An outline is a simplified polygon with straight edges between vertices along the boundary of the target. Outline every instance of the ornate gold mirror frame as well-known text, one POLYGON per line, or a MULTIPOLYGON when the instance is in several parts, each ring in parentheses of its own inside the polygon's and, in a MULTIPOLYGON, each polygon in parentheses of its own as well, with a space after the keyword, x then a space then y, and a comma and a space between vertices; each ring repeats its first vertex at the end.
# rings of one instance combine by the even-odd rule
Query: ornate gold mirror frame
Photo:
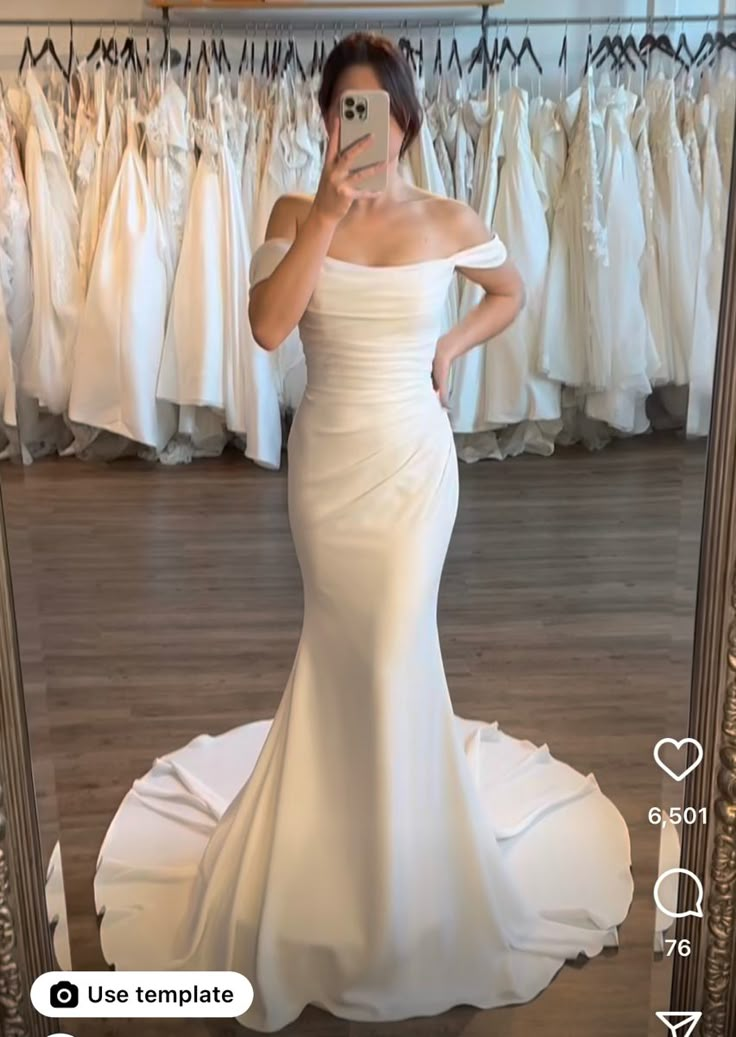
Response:
MULTIPOLYGON (((704 764, 688 776, 685 791, 685 806, 708 807, 709 826, 684 826, 682 866, 702 878, 705 889, 705 918, 679 918, 676 938, 690 940, 692 955, 674 958, 671 1010, 702 1013, 700 1037, 732 1037, 736 1032, 736 165, 733 161, 711 435, 709 443, 694 650, 693 680, 689 734, 704 746, 704 764)), ((44 1037, 59 1030, 55 1022, 39 1016, 30 1006, 29 991, 35 977, 55 968, 46 910, 43 867, 4 519, 0 507, 0 1037, 44 1037)))

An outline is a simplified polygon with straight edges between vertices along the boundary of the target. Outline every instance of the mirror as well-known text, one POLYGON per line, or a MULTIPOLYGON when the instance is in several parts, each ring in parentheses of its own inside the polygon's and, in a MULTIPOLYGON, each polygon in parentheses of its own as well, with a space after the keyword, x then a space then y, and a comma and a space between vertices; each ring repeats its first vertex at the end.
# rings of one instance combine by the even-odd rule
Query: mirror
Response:
MULTIPOLYGON (((169 39, 106 29, 69 49, 68 29, 29 42, 20 78, 4 88, 0 118, 0 212, 13 216, 0 240, 4 557, 4 724, 0 780, 17 795, 6 801, 15 915, 29 921, 44 903, 48 924, 21 945, 25 986, 44 971, 109 973, 116 985, 132 970, 240 971, 253 983, 254 1003, 227 1018, 200 1004, 161 1026, 179 1034, 232 1034, 233 1019, 263 1031, 362 1033, 387 1023, 393 1033, 462 1033, 472 1018, 495 1031, 566 1035, 572 997, 581 1033, 726 1033, 736 1007, 715 978, 733 970, 729 867, 723 861, 733 806, 732 688, 726 684, 732 550, 734 228, 729 208, 736 101, 735 37, 699 17, 642 25, 452 28, 405 27, 399 35, 424 122, 400 162, 396 191, 426 216, 424 250, 381 211, 347 218, 331 239, 297 330, 278 323, 291 295, 277 288, 290 242, 267 228, 277 197, 318 188, 325 138, 315 92, 326 30, 243 34, 175 27, 169 39), (434 224, 424 191, 466 201, 488 234, 430 254, 434 224), (499 332, 467 350, 458 345, 481 318, 499 332), (438 341, 453 359, 443 384, 438 341)), ((61 1030, 85 1031, 64 980, 56 992, 61 1030)), ((58 1025, 17 1002, 27 1034, 58 1025)), ((130 1005, 108 1032, 127 1036, 136 1024, 130 1005)), ((342 80, 371 109, 370 81, 342 80)))

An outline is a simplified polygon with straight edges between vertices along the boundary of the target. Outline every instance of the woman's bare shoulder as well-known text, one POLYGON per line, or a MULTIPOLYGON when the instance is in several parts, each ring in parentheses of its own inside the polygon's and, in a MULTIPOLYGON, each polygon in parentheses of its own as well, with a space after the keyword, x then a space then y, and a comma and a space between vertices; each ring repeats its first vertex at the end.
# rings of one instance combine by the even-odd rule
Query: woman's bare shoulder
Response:
POLYGON ((458 200, 431 195, 426 202, 429 217, 436 230, 437 236, 442 239, 448 254, 466 249, 486 242, 493 236, 492 231, 478 214, 468 205, 458 200))
POLYGON ((290 240, 294 240, 298 228, 306 217, 313 201, 313 197, 308 195, 292 194, 286 194, 277 199, 271 211, 266 232, 266 239, 273 238, 284 238, 290 240))

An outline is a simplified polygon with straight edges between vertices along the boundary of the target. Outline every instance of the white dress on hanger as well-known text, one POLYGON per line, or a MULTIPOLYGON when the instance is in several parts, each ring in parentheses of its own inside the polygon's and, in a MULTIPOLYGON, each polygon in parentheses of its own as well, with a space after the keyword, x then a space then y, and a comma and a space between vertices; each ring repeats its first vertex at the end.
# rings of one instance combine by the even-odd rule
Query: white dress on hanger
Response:
POLYGON ((157 388, 159 398, 181 405, 179 433, 190 438, 195 452, 207 442, 218 454, 225 443, 224 352, 224 322, 225 292, 229 284, 229 273, 224 267, 224 232, 225 220, 219 174, 220 153, 225 145, 225 129, 221 114, 219 123, 215 125, 210 115, 196 121, 194 129, 199 158, 191 188, 169 310, 157 388))
POLYGON ((149 185, 163 225, 169 278, 169 298, 178 265, 184 226, 196 168, 191 127, 186 96, 172 74, 167 73, 159 99, 144 118, 146 163, 149 185))
POLYGON ((706 94, 698 104, 698 116, 704 130, 703 155, 701 233, 698 248, 694 251, 697 261, 694 326, 695 330, 691 347, 689 391, 686 428, 689 436, 705 436, 709 433, 720 303, 723 275, 724 241, 721 231, 728 196, 723 183, 717 145, 717 111, 712 94, 706 94))
POLYGON ((660 285, 663 301, 663 313, 666 323, 664 364, 666 380, 675 385, 687 385, 689 378, 689 360, 693 330, 695 280, 693 276, 692 253, 699 239, 700 219, 697 201, 676 119, 674 79, 658 74, 647 83, 645 94, 650 113, 650 139, 655 185, 654 212, 654 230, 657 249, 660 285))
MULTIPOLYGON (((423 118, 419 133, 407 150, 406 159, 411 171, 412 182, 418 188, 441 197, 446 197, 445 184, 435 150, 432 135, 426 118, 423 118)), ((459 295, 457 281, 453 281, 447 296, 440 334, 444 334, 456 324, 458 317, 459 295)), ((415 84, 417 95, 421 106, 425 105, 425 88, 423 80, 417 78, 415 84)))
MULTIPOLYGON (((281 128, 278 146, 274 147, 269 170, 269 180, 274 185, 281 185, 280 194, 315 195, 322 171, 321 138, 316 134, 311 116, 312 100, 310 83, 298 84, 291 82, 293 98, 285 101, 287 115, 280 120, 281 128)), ((294 411, 300 402, 306 383, 306 369, 303 347, 296 328, 272 358, 275 366, 280 406, 285 410, 294 411)))
POLYGON ((563 180, 567 156, 567 134, 558 110, 558 104, 550 99, 539 96, 533 99, 530 105, 530 127, 533 152, 539 168, 544 186, 540 193, 544 203, 549 229, 551 233, 554 215, 563 180))
POLYGON ((699 204, 701 203, 703 187, 702 180, 702 161, 696 123, 696 102, 692 94, 692 84, 688 82, 687 90, 680 97, 677 103, 677 119, 694 191, 699 204))
POLYGON ((66 442, 68 436, 61 418, 40 412, 38 401, 19 387, 19 373, 22 369, 33 317, 34 302, 30 232, 30 213, 27 191, 15 138, 15 127, 0 98, 0 285, 2 289, 2 303, 7 329, 6 345, 9 351, 9 365, 6 384, 3 415, 7 445, 2 452, 2 457, 21 458, 24 463, 53 452, 66 442))
POLYGON ((450 198, 455 198, 454 174, 450 157, 443 133, 443 128, 446 122, 447 88, 447 83, 444 76, 440 76, 435 97, 431 101, 427 100, 425 107, 425 117, 435 152, 437 163, 443 183, 443 189, 441 193, 450 198))
POLYGON ((104 148, 107 131, 106 91, 107 69, 103 62, 94 69, 91 109, 92 118, 77 169, 78 186, 77 191, 80 208, 79 265, 83 291, 85 295, 104 214, 102 193, 104 148))
MULTIPOLYGON (((470 351, 459 357, 453 364, 449 406, 454 431, 460 434, 480 431, 488 427, 485 415, 486 411, 484 398, 486 349, 481 347, 470 351)), ((484 156, 484 161, 476 171, 475 178, 476 193, 472 201, 472 206, 488 228, 492 228, 498 190, 498 159, 504 115, 494 93, 489 101, 489 110, 492 116, 486 124, 479 138, 478 154, 484 156)), ((485 293, 481 286, 464 280, 461 285, 458 318, 462 318, 483 300, 485 293)))
MULTIPOLYGON (((310 380, 290 435, 289 518, 304 581, 304 623, 294 665, 275 717, 213 737, 206 735, 162 757, 126 796, 101 847, 94 887, 104 956, 118 969, 236 970, 252 982, 256 999, 238 1021, 254 1031, 277 1032, 312 1002, 343 1018, 374 1023, 440 1013, 461 1002, 485 1008, 528 1001, 546 987, 566 960, 613 945, 632 898, 630 843, 625 822, 594 779, 556 760, 547 748, 509 737, 494 724, 455 716, 444 672, 436 620, 438 585, 457 509, 458 474, 451 427, 428 378, 445 296, 456 268, 496 266, 505 259, 504 246, 496 239, 454 255, 395 267, 368 267, 328 258, 301 324, 310 380)), ((253 256, 253 282, 269 275, 290 244, 272 239, 253 256)))
POLYGON ((666 381, 665 365, 667 322, 664 314, 662 292, 660 287, 659 268, 655 227, 655 196, 656 192, 649 138, 649 109, 645 99, 641 99, 632 119, 631 138, 635 146, 641 206, 645 232, 645 248, 641 263, 641 293, 647 325, 647 376, 652 386, 666 381))
POLYGON ((162 450, 176 429, 174 407, 156 400, 156 384, 164 334, 167 298, 166 244, 160 219, 152 197, 138 145, 138 115, 134 100, 127 101, 127 145, 100 234, 76 346, 73 383, 69 407, 69 420, 105 430, 157 450, 162 450))
POLYGON ((123 74, 117 70, 113 75, 112 85, 107 98, 108 125, 102 158, 100 197, 100 207, 101 219, 104 220, 111 194, 121 166, 126 140, 126 105, 123 95, 124 91, 123 74))
POLYGON ((645 404, 651 390, 648 374, 648 325, 642 295, 642 269, 646 247, 646 229, 639 194, 639 180, 635 150, 630 133, 631 120, 637 104, 637 95, 621 85, 614 88, 601 85, 598 92, 605 109, 605 141, 602 151, 601 190, 603 218, 607 228, 608 259, 598 300, 602 312, 603 354, 597 369, 602 372, 604 388, 587 393, 584 412, 590 417, 627 434, 640 434, 649 427, 645 404))
POLYGON ((20 450, 17 438, 18 417, 16 411, 18 372, 31 325, 33 310, 33 290, 29 230, 30 216, 27 194, 17 150, 3 99, 0 94, 0 360, 2 391, 0 419, 5 427, 6 438, 13 437, 13 454, 20 450))
POLYGON ((253 339, 248 320, 248 283, 250 251, 242 205, 241 185, 227 141, 227 117, 225 97, 219 92, 212 104, 214 122, 202 121, 197 128, 201 155, 191 196, 167 329, 158 384, 159 397, 190 407, 207 408, 222 415, 228 430, 246 439, 246 456, 264 467, 279 468, 281 457, 281 421, 275 372, 271 355, 260 349, 253 339))
POLYGON ((31 217, 31 245, 34 293, 33 317, 27 347, 24 354, 21 375, 22 388, 53 414, 62 414, 68 406, 74 360, 74 349, 83 297, 77 257, 79 234, 79 216, 77 202, 51 111, 33 69, 26 73, 25 84, 30 103, 30 114, 25 147, 25 173, 31 217))
MULTIPOLYGON (((503 98, 503 141, 504 159, 501 165, 493 225, 501 239, 510 243, 510 254, 521 274, 527 293, 527 304, 513 324, 481 349, 484 353, 480 405, 476 418, 476 429, 485 430, 526 422, 558 422, 561 416, 560 386, 537 371, 542 296, 549 257, 549 235, 544 205, 539 190, 541 175, 532 151, 529 129, 528 94, 514 85, 503 98)), ((544 432, 529 426, 519 431, 513 452, 520 452, 524 442, 544 438, 544 432)), ((495 436, 488 441, 491 456, 499 456, 495 436)), ((474 448, 477 456, 481 447, 471 441, 463 447, 474 448)))
POLYGON ((601 322, 600 297, 603 272, 608 261, 608 246, 600 187, 598 145, 593 121, 600 118, 595 110, 591 77, 586 75, 581 86, 560 109, 569 133, 568 159, 553 222, 550 257, 544 296, 540 343, 540 369, 552 379, 568 386, 585 389, 605 387, 604 344, 606 331, 601 322))
POLYGON ((722 177, 726 190, 730 190, 732 160, 734 137, 734 125, 736 113, 736 57, 733 52, 726 49, 720 53, 718 69, 713 88, 716 106, 716 134, 722 177))

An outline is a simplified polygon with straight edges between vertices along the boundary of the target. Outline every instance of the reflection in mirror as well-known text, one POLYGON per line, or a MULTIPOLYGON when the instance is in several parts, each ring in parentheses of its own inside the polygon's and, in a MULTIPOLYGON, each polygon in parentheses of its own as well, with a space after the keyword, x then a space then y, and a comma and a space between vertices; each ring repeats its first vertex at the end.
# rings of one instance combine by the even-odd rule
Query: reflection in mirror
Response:
MULTIPOLYGON (((390 192, 376 203, 358 200, 324 237, 324 215, 342 204, 334 193, 310 210, 324 162, 322 120, 311 79, 285 73, 279 101, 246 48, 238 75, 220 77, 235 37, 188 66, 186 32, 175 32, 158 80, 107 53, 72 66, 69 84, 41 59, 6 89, 0 109, 0 188, 13 233, 0 237, 5 461, 0 470, 47 879, 47 909, 61 969, 234 969, 253 980, 256 1000, 240 1021, 260 1030, 338 1027, 317 1006, 344 1020, 376 1022, 422 1016, 423 1035, 462 1031, 467 1005, 490 1011, 494 1032, 568 1035, 571 997, 581 1032, 654 1033, 669 1002, 672 956, 688 952, 672 939, 683 828, 708 820, 683 808, 681 775, 688 731, 696 581, 736 102, 736 58, 727 37, 709 39, 705 19, 676 22, 686 44, 675 58, 657 37, 542 24, 529 31, 497 28, 484 49, 476 28, 440 28, 433 67, 419 27, 407 28, 395 74, 425 120, 389 125, 390 192)), ((382 89, 375 50, 338 50, 339 74, 326 94, 382 89)), ((168 1034, 230 1033, 211 1020, 205 1032, 180 1019, 168 1034)), ((320 41, 306 31, 301 60, 320 41)))

